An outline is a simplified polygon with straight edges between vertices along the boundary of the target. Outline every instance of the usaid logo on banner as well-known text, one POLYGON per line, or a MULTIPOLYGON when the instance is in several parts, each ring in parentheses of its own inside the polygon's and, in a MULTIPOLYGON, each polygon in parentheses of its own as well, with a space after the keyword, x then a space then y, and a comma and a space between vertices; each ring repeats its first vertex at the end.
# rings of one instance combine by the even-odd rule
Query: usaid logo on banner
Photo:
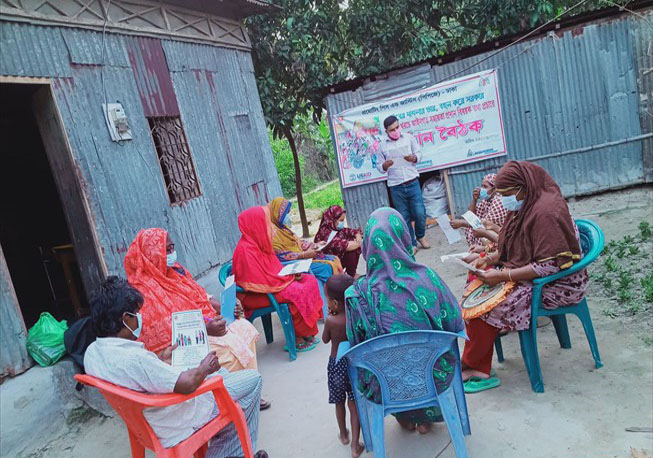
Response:
POLYGON ((354 173, 350 174, 350 181, 359 181, 370 178, 372 176, 372 172, 369 172, 365 173, 360 173, 356 174, 354 173))

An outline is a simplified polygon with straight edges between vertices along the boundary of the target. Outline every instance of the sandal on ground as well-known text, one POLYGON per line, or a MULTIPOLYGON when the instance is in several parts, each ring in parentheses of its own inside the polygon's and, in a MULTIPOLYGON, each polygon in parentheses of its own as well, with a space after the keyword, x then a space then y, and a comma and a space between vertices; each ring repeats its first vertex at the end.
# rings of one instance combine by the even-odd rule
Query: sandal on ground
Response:
MULTIPOLYGON (((296 345, 296 352, 304 352, 309 351, 315 348, 320 341, 320 339, 318 338, 313 338, 315 339, 311 341, 305 340, 303 343, 296 345)), ((288 352, 288 348, 287 345, 283 345, 285 346, 283 347, 284 351, 288 352)))
MULTIPOLYGON (((254 454, 254 458, 269 458, 269 457, 268 453, 264 450, 259 450, 254 454)), ((241 456, 240 457, 236 456, 233 456, 229 457, 225 457, 228 458, 245 458, 241 456)))
POLYGON ((260 410, 262 411, 267 409, 271 407, 271 402, 263 399, 261 399, 260 402, 260 410))
POLYGON ((500 386, 501 382, 497 377, 492 377, 485 379, 478 377, 472 377, 463 383, 464 388, 464 392, 469 394, 483 391, 491 389, 500 386))

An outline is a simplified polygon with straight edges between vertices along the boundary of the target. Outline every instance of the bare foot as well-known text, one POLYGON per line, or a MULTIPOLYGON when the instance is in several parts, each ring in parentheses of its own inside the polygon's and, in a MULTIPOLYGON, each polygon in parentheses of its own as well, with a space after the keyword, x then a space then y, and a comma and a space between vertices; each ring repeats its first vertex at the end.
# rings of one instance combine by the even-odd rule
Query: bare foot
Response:
POLYGON ((489 378, 489 374, 486 374, 482 372, 472 369, 464 369, 462 372, 462 380, 465 381, 469 380, 472 377, 477 377, 482 379, 486 379, 489 378))
POLYGON ((397 419, 397 421, 403 429, 404 429, 408 431, 415 431, 416 427, 416 424, 414 423, 409 422, 397 419))
POLYGON ((351 447, 352 451, 352 458, 356 458, 360 457, 363 452, 365 451, 365 447, 360 443, 352 443, 351 447))
POLYGON ((424 236, 422 239, 418 239, 418 241, 420 244, 422 249, 430 249, 431 247, 431 246, 424 236))
POLYGON ((421 424, 417 425, 417 431, 421 434, 426 434, 430 432, 432 428, 432 424, 430 423, 423 423, 425 424, 421 424))
POLYGON ((350 442, 349 435, 349 431, 347 430, 346 429, 344 433, 340 433, 338 436, 339 439, 343 445, 348 445, 350 442))

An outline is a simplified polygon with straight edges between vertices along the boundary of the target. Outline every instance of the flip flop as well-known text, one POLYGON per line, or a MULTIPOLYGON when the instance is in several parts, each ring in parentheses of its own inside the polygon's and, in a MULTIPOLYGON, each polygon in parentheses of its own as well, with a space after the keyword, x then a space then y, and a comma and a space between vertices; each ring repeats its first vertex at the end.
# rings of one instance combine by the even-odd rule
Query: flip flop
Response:
MULTIPOLYGON (((321 342, 319 338, 315 338, 311 341, 305 341, 311 344, 306 347, 296 347, 296 351, 299 352, 303 352, 311 350, 317 346, 317 344, 321 342)), ((284 345, 283 350, 287 352, 289 351, 287 345, 284 345)))
POLYGON ((478 377, 472 377, 463 383, 465 393, 475 393, 491 389, 500 386, 501 382, 497 377, 491 377, 487 379, 483 379, 478 377))

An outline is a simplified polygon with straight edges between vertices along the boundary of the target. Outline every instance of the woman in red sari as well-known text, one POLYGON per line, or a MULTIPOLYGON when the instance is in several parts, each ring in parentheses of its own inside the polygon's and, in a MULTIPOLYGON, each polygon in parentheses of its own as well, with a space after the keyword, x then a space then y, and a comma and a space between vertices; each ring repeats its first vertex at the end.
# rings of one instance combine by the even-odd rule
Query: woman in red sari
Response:
POLYGON ((272 293, 279 302, 288 303, 295 330, 297 351, 307 351, 313 349, 318 342, 315 336, 318 332, 317 321, 321 316, 323 302, 320 295, 317 279, 311 275, 305 274, 294 276, 279 276, 278 273, 283 267, 276 255, 272 245, 272 235, 273 231, 268 207, 253 207, 239 214, 238 223, 242 235, 234 252, 232 268, 236 283, 248 292, 238 295, 243 304, 246 316, 250 316, 254 309, 270 306, 266 293, 272 293))
MULTIPOLYGON (((201 310, 205 320, 210 348, 217 353, 221 366, 232 372, 247 369, 257 369, 256 349, 255 344, 258 338, 258 330, 246 319, 236 319, 228 327, 220 314, 220 303, 207 293, 177 261, 173 242, 165 229, 153 228, 140 231, 130 246, 125 257, 124 265, 129 283, 140 291, 144 297, 145 301, 141 309, 143 324, 139 339, 149 351, 158 352, 171 345, 172 334, 171 323, 171 313, 189 310, 201 310)), ((261 408, 269 408, 269 403, 261 399, 261 408)))
POLYGON ((319 229, 314 239, 314 243, 327 242, 330 235, 334 231, 336 231, 336 235, 321 252, 325 254, 331 254, 339 257, 342 265, 349 276, 355 277, 360 255, 361 255, 362 233, 360 230, 345 228, 344 224, 346 213, 344 209, 338 205, 333 205, 326 210, 323 214, 319 229))

